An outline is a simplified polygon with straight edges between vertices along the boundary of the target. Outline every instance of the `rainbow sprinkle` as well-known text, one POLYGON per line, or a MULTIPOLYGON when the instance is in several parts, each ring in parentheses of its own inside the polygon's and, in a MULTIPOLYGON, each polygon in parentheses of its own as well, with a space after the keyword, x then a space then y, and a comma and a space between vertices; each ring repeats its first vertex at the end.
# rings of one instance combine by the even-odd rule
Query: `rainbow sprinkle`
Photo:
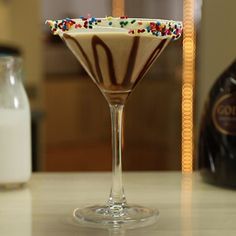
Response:
POLYGON ((47 21, 53 33, 56 34, 67 31, 80 28, 83 29, 92 29, 96 27, 110 27, 127 29, 128 34, 136 35, 137 34, 150 34, 159 37, 172 37, 174 40, 180 37, 182 33, 182 23, 180 22, 168 20, 153 20, 128 18, 127 16, 115 17, 107 16, 109 17, 104 18, 84 17, 82 16, 77 19, 73 19, 67 18, 60 20, 53 21, 49 20, 47 21))

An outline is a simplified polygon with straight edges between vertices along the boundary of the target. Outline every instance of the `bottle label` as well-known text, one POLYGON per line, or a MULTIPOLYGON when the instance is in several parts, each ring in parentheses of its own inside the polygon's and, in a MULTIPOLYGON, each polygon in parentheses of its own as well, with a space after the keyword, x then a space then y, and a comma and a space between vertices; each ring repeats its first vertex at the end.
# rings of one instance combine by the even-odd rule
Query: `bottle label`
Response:
POLYGON ((222 133, 228 135, 236 135, 236 92, 233 93, 224 95, 219 98, 216 102, 213 108, 213 114, 212 112, 213 120, 214 124, 217 130, 222 133))

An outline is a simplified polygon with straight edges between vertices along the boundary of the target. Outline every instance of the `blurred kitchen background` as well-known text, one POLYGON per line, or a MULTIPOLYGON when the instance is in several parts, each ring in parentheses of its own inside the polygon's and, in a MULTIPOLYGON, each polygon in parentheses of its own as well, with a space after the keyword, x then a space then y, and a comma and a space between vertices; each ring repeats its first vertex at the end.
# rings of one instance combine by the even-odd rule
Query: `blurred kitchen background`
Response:
MULTIPOLYGON (((46 155, 44 166, 46 170, 111 170, 111 133, 109 108, 103 96, 87 75, 71 53, 62 42, 50 34, 47 26, 43 26, 44 33, 43 56, 44 81, 43 85, 45 94, 44 100, 46 143, 46 155)), ((182 58, 181 53, 181 40, 171 46, 147 76, 134 92, 128 101, 125 111, 125 144, 123 162, 124 170, 141 170, 174 169, 180 168, 180 159, 178 159, 180 151, 180 103, 181 69, 182 58), (162 100, 166 101, 164 106, 162 100)), ((59 19, 68 16, 72 18, 89 14, 101 17, 112 14, 112 0, 88 1, 79 0, 61 1, 51 1, 43 0, 42 5, 43 21, 48 18, 59 19)), ((154 0, 148 1, 140 0, 136 1, 128 0, 125 5, 126 13, 129 16, 171 18, 182 19, 182 8, 181 1, 158 1, 154 0), (176 6, 170 12, 168 8, 173 2, 176 6)))
MULTIPOLYGON (((46 19, 58 19, 68 17, 76 17, 89 14, 100 17, 112 14, 112 0, 33 0, 0 0, 0 50, 18 50, 24 59, 24 81, 30 100, 32 112, 33 165, 34 171, 70 171, 111 170, 111 143, 109 110, 105 100, 99 91, 67 48, 58 38, 51 35, 48 28, 44 23, 46 19)), ((125 145, 123 161, 123 170, 181 170, 181 97, 182 75, 182 39, 170 44, 129 99, 125 111, 125 145)), ((125 0, 125 13, 130 17, 166 18, 177 20, 183 20, 183 0, 125 0)), ((206 91, 205 87, 209 86, 214 75, 208 80, 204 70, 204 66, 213 66, 215 61, 209 61, 203 56, 212 48, 208 37, 212 35, 211 28, 203 28, 199 38, 200 46, 197 64, 199 80, 197 84, 205 94, 196 97, 200 102, 196 110, 200 113, 206 91), (206 64, 201 67, 201 61, 206 64)), ((203 0, 204 12, 204 25, 211 23, 207 12, 214 11, 215 17, 221 14, 225 3, 221 0, 203 0), (213 8, 215 3, 220 8, 213 8)), ((201 1, 196 1, 196 21, 197 29, 200 29, 201 1)), ((216 57, 211 59, 217 61, 220 70, 224 67, 225 60, 231 61, 230 57, 220 60, 216 57)), ((227 0, 234 5, 229 8, 236 9, 236 0, 227 0)))

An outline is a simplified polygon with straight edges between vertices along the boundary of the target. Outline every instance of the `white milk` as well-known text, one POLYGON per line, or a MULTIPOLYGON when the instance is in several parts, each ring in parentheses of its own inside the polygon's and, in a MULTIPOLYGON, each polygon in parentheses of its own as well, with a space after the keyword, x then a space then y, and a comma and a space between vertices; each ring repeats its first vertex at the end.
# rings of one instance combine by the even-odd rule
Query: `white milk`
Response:
POLYGON ((31 173, 31 145, 30 122, 30 116, 29 109, 0 109, 0 185, 9 184, 23 183, 28 181, 30 177, 31 173))

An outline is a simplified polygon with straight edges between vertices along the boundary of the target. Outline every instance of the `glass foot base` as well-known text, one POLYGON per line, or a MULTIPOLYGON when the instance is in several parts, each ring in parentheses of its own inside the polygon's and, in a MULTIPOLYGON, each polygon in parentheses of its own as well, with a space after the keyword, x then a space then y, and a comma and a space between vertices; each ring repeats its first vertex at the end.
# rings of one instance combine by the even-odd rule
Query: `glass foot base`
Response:
POLYGON ((149 225, 154 223, 157 221, 159 214, 158 210, 144 207, 135 205, 115 206, 110 207, 110 206, 95 205, 95 206, 88 207, 80 209, 75 209, 73 214, 76 220, 82 223, 99 224, 105 226, 105 225, 115 227, 119 227, 125 225, 131 225, 141 223, 145 225, 149 225))

